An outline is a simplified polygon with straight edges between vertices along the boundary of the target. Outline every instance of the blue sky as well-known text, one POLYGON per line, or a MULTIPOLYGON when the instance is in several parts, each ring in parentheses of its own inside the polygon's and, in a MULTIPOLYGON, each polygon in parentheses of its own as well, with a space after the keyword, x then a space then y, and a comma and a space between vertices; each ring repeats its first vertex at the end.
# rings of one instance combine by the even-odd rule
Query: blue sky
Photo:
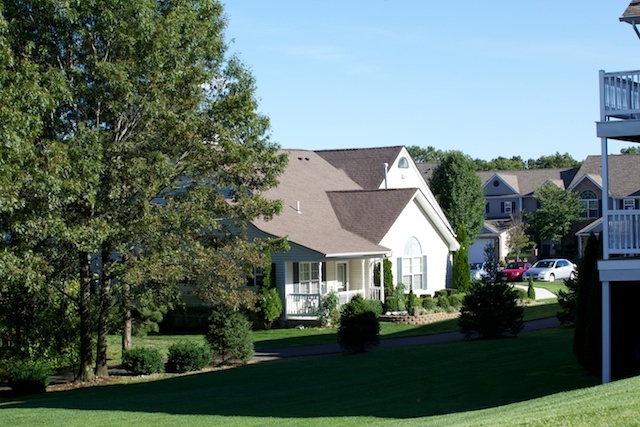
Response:
MULTIPOLYGON (((489 160, 498 156, 532 158, 566 151, 578 160, 600 152, 600 144, 595 135, 595 121, 599 119, 598 70, 623 71, 640 69, 640 42, 630 25, 618 21, 630 0, 537 0, 532 2, 497 0, 469 1, 398 0, 223 0, 229 23, 227 31, 231 52, 236 52, 249 67, 257 81, 260 111, 271 118, 272 139, 284 148, 325 149, 403 145, 431 146, 444 150, 459 150, 473 157, 489 160)), ((610 153, 617 153, 629 143, 610 143, 610 153)))

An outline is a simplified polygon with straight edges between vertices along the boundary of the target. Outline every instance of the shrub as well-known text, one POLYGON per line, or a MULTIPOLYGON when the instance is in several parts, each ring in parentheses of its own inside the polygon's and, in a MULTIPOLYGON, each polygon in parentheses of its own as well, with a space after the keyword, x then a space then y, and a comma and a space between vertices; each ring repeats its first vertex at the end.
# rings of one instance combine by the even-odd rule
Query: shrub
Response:
POLYGON ((527 290, 527 297, 532 300, 534 300, 536 299, 536 295, 535 290, 533 286, 533 281, 531 276, 529 276, 529 278, 527 290))
POLYGON ((451 306, 449 299, 446 295, 440 295, 437 299, 437 306, 445 310, 449 310, 451 306))
POLYGON ((278 291, 276 288, 265 288, 263 285, 258 292, 257 298, 258 314, 266 330, 270 329, 274 321, 278 319, 282 313, 283 309, 282 301, 278 291))
POLYGON ((465 294, 463 293, 454 293, 448 297, 449 302, 451 307, 457 310, 458 309, 462 306, 465 294))
POLYGON ((483 338, 495 338, 508 334, 517 335, 523 326, 523 309, 517 305, 516 291, 506 283, 487 284, 483 283, 475 283, 468 294, 464 298, 458 323, 462 331, 467 337, 476 334, 483 338))
POLYGON ((321 326, 329 327, 338 326, 340 319, 340 311, 338 307, 339 303, 339 299, 336 293, 332 291, 328 294, 322 297, 321 306, 321 311, 319 317, 319 319, 321 326))
POLYGON ((150 375, 150 374, 163 372, 164 368, 164 364, 162 356, 158 350, 154 348, 146 348, 138 347, 127 351, 123 351, 122 356, 122 364, 125 369, 131 372, 135 375, 150 375))
POLYGON ((250 323, 243 314, 238 311, 217 307, 213 312, 210 318, 210 328, 206 335, 206 339, 208 342, 214 355, 216 355, 221 359, 221 363, 228 363, 235 360, 244 363, 248 362, 253 355, 254 349, 250 323))
POLYGON ((365 304, 368 310, 371 311, 378 316, 382 315, 384 311, 383 308, 383 304, 380 300, 366 299, 364 300, 365 304))
POLYGON ((422 307, 427 310, 431 310, 435 308, 436 307, 436 303, 437 301, 429 295, 424 295, 422 301, 422 307))
POLYGON ((363 298, 359 295, 355 295, 352 300, 343 307, 340 323, 337 335, 338 342, 345 351, 353 353, 361 353, 378 344, 380 327, 378 318, 374 312, 369 309, 363 298))
POLYGON ((191 342, 182 341, 171 345, 168 350, 168 360, 166 366, 166 370, 169 372, 181 373, 200 370, 209 364, 211 360, 211 350, 205 345, 201 345, 191 342))
POLYGON ((385 301, 385 311, 393 312, 402 311, 405 309, 403 303, 401 306, 401 303, 396 296, 392 295, 392 296, 387 297, 385 301))
POLYGON ((415 307, 419 306, 417 297, 414 294, 412 286, 410 286, 410 290, 406 300, 406 308, 409 314, 413 316, 413 307, 415 307))
POLYGON ((512 288, 516 297, 517 300, 523 301, 527 299, 527 291, 521 288, 512 288))
POLYGON ((43 361, 35 360, 25 360, 13 358, 4 361, 1 370, 3 378, 12 389, 14 394, 21 395, 44 393, 49 382, 51 371, 49 364, 43 361))

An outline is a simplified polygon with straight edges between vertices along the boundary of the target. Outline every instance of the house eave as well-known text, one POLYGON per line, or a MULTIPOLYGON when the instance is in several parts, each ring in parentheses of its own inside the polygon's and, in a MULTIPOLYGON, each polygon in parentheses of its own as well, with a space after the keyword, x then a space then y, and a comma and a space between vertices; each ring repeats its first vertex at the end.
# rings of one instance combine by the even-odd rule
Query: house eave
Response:
POLYGON ((599 260, 598 263, 599 277, 601 282, 613 282, 636 281, 640 280, 640 259, 611 259, 609 260, 599 260))

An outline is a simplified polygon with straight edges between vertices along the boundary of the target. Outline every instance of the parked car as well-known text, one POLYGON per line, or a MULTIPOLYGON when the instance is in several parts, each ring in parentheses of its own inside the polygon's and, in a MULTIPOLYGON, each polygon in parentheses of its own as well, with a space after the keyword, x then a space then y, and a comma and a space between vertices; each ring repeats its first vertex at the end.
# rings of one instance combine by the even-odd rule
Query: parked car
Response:
POLYGON ((577 276, 577 265, 566 259, 557 258, 551 259, 541 260, 537 262, 528 270, 522 274, 522 279, 526 281, 530 276, 534 280, 547 281, 552 282, 558 279, 575 279, 577 276))
POLYGON ((503 281, 512 282, 521 281, 523 273, 531 268, 531 264, 527 262, 512 262, 507 264, 505 268, 498 272, 497 275, 498 281, 503 281))
POLYGON ((485 279, 488 275, 488 273, 486 269, 486 263, 470 263, 470 267, 471 279, 474 280, 484 281, 485 279))

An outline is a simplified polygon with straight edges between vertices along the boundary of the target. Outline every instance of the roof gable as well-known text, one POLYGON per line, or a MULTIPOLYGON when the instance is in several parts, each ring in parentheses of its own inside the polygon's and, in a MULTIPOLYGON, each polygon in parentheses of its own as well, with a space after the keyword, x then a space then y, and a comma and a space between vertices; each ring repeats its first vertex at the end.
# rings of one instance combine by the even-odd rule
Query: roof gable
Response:
POLYGON ((514 194, 519 194, 518 178, 515 174, 498 173, 494 173, 494 175, 484 183, 483 188, 485 189, 485 193, 489 193, 489 192, 493 195, 498 195, 495 191, 491 191, 492 188, 497 186, 495 183, 496 181, 501 182, 507 187, 508 192, 503 192, 499 195, 514 194))
MULTIPOLYGON (((636 196, 640 191, 640 155, 635 154, 608 155, 608 166, 609 178, 608 183, 610 196, 615 197, 636 196)), ((577 176, 570 185, 573 189, 585 176, 589 176, 591 180, 602 188, 602 156, 597 155, 587 157, 578 171, 577 176)))
POLYGON ((495 171, 479 171, 475 174, 480 178, 483 183, 487 183, 494 175, 499 174, 501 177, 506 176, 514 176, 517 180, 517 186, 518 194, 523 197, 531 197, 539 187, 550 181, 561 188, 566 189, 577 173, 578 168, 559 168, 555 169, 534 169, 495 171))

